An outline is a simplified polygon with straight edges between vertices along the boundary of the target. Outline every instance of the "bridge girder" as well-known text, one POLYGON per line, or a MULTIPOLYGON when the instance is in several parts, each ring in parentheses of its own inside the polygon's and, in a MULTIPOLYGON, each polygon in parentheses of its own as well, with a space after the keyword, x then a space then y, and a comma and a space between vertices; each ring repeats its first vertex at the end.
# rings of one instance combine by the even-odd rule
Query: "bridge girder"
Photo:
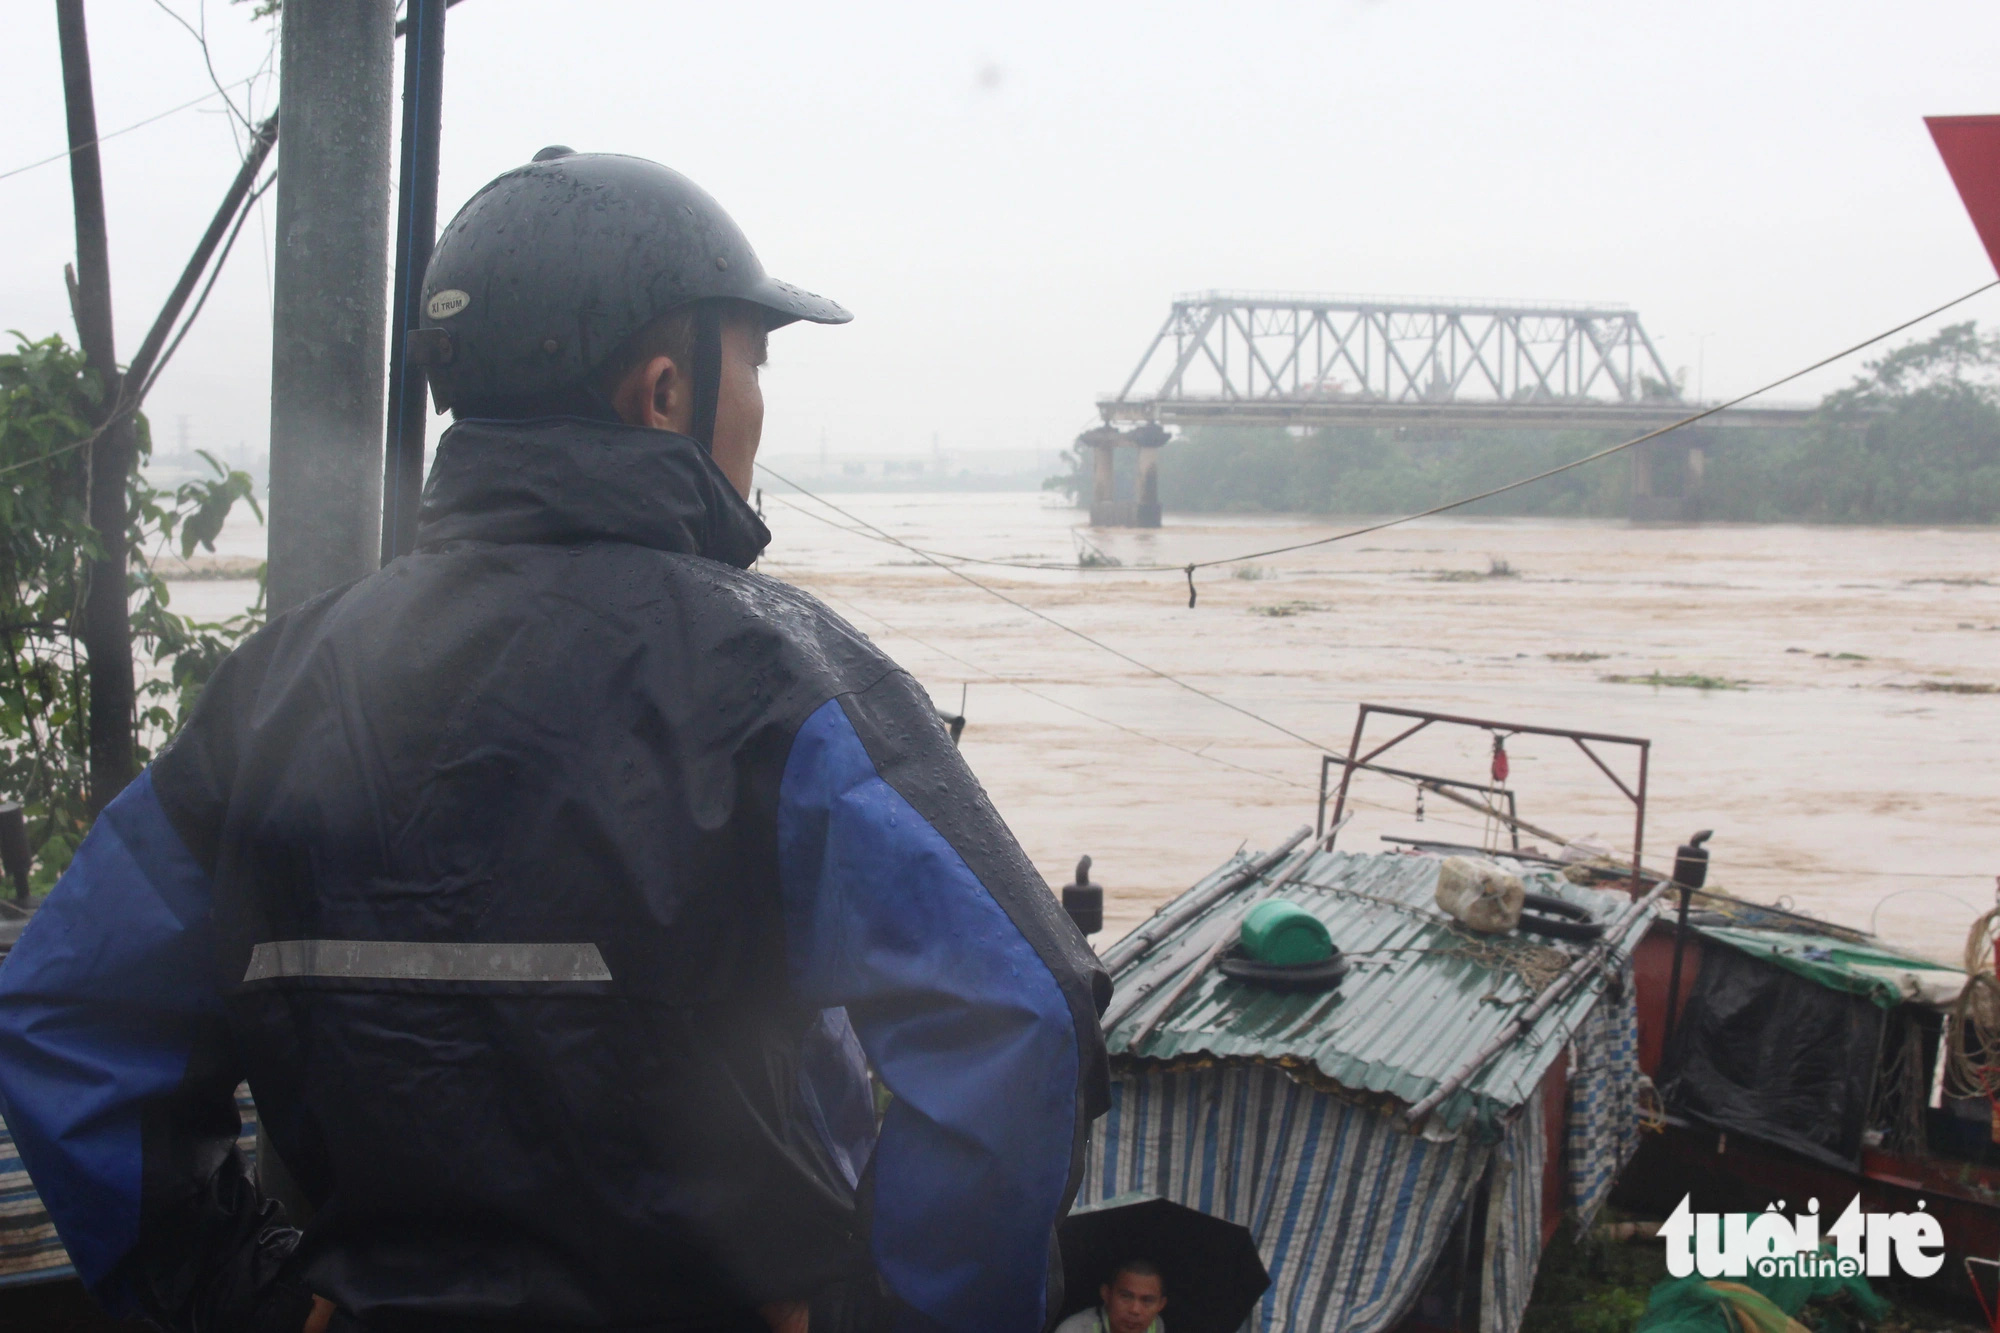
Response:
POLYGON ((1429 414, 1482 416, 1496 408, 1508 409, 1504 422, 1578 424, 1578 415, 1623 408, 1614 420, 1632 420, 1639 410, 1685 409, 1677 387, 1634 311, 1622 307, 1421 301, 1359 297, 1325 297, 1213 291, 1179 298, 1141 361, 1117 395, 1098 404, 1106 421, 1217 421, 1300 424, 1372 419, 1408 421, 1429 414), (1160 371, 1151 388, 1139 389, 1151 369, 1160 371))

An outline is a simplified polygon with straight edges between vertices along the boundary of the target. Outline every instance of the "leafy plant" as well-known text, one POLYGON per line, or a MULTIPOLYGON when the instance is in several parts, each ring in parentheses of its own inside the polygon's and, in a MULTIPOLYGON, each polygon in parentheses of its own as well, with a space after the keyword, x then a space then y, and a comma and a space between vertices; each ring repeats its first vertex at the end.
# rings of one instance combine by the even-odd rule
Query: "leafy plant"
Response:
MULTIPOLYGON (((16 332, 14 351, 0 355, 0 794, 23 803, 35 857, 34 886, 45 891, 62 871, 87 828, 88 664, 77 639, 91 563, 103 550, 87 517, 89 450, 84 446, 103 403, 102 386, 79 352, 57 335, 32 342, 16 332)), ((141 763, 180 724, 221 658, 263 621, 263 596, 248 613, 219 623, 201 623, 171 611, 169 589, 152 564, 158 553, 176 544, 184 558, 198 547, 213 551, 216 536, 237 502, 248 502, 261 521, 249 476, 205 455, 214 474, 166 491, 154 488, 136 466, 128 482, 128 535, 134 553, 128 575, 141 706, 132 722, 141 763)), ((140 462, 151 454, 150 432, 143 414, 135 419, 140 462)))

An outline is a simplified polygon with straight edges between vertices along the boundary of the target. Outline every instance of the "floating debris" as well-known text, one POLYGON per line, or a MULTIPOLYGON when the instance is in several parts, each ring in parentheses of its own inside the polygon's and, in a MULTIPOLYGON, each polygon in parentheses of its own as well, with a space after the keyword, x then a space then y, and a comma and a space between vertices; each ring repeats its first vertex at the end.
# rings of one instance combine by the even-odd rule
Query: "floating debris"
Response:
POLYGON ((1738 690, 1746 688, 1754 682, 1696 673, 1665 674, 1656 670, 1646 675, 1611 674, 1600 677, 1604 682, 1613 683, 1649 685, 1655 687, 1691 688, 1705 691, 1714 690, 1738 690))

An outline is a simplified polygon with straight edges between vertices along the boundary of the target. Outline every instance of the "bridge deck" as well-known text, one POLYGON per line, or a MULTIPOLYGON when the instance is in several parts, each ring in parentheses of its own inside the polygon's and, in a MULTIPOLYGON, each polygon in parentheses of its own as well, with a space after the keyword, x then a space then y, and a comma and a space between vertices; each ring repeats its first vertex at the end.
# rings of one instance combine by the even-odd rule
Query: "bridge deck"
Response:
MULTIPOLYGON (((1185 398, 1160 400, 1103 400, 1097 407, 1107 423, 1157 422, 1167 426, 1220 425, 1265 426, 1445 426, 1472 429, 1608 429, 1639 433, 1683 419, 1701 406, 1682 402, 1625 403, 1451 402, 1263 398, 1259 399, 1185 398)), ((1796 428, 1815 416, 1811 407, 1733 408, 1706 419, 1701 425, 1730 428, 1796 428)))

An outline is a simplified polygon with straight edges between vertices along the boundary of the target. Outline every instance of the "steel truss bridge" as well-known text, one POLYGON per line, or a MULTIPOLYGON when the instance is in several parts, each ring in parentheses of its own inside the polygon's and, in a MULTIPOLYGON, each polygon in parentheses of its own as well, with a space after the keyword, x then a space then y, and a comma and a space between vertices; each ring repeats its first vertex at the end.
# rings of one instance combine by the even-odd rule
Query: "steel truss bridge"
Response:
MULTIPOLYGON (((1686 415, 1697 406, 1684 399, 1634 310, 1610 305, 1458 301, 1211 291, 1180 297, 1122 390, 1097 405, 1106 425, 1149 423, 1161 426, 1212 424, 1299 426, 1338 425, 1650 429, 1686 415)), ((1795 426, 1811 415, 1809 408, 1734 409, 1709 420, 1714 425, 1795 426)))

